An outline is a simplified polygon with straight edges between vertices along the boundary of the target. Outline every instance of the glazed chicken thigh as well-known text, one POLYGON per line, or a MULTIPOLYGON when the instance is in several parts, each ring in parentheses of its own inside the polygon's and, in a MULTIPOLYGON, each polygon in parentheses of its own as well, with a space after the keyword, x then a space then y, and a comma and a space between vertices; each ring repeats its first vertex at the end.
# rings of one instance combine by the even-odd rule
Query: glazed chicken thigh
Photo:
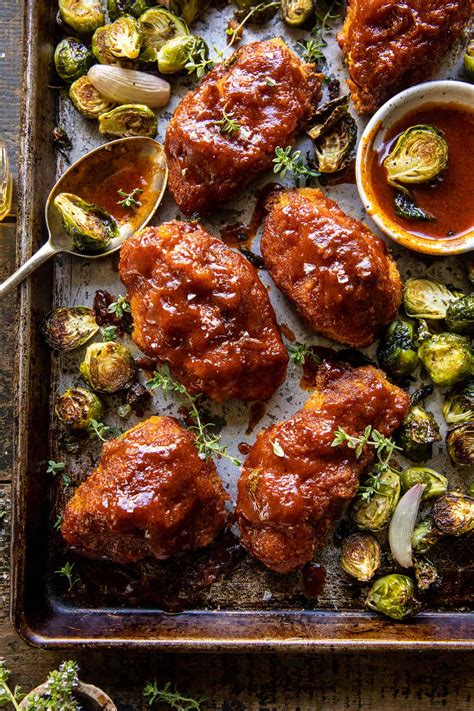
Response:
POLYGON ((148 228, 136 234, 125 243, 121 250, 120 275, 128 291, 134 325, 133 338, 142 351, 164 363, 168 363, 173 375, 193 393, 202 393, 220 402, 234 397, 245 400, 268 399, 279 386, 285 377, 288 358, 266 290, 260 281, 254 268, 242 255, 234 251, 197 224, 176 221, 148 228))
POLYGON ((60 530, 66 542, 79 553, 90 558, 104 558, 120 563, 129 563, 148 557, 165 559, 183 551, 206 546, 214 539, 226 520, 224 505, 227 497, 213 463, 199 458, 192 433, 180 426, 175 418, 154 416, 130 429, 121 437, 106 443, 98 466, 78 488, 66 508, 60 530))
POLYGON ((356 494, 361 474, 371 462, 372 450, 366 448, 357 460, 354 450, 344 445, 331 447, 338 427, 343 427, 351 436, 360 436, 369 424, 387 437, 400 425, 409 407, 409 398, 405 392, 388 382, 382 372, 370 366, 354 369, 349 366, 325 362, 318 369, 316 388, 305 406, 286 422, 281 422, 261 432, 245 461, 238 487, 237 511, 242 543, 250 553, 271 569, 281 573, 290 572, 310 560, 315 549, 322 546, 328 529, 341 512, 344 504, 356 494), (274 446, 276 442, 281 449, 276 453, 274 446))

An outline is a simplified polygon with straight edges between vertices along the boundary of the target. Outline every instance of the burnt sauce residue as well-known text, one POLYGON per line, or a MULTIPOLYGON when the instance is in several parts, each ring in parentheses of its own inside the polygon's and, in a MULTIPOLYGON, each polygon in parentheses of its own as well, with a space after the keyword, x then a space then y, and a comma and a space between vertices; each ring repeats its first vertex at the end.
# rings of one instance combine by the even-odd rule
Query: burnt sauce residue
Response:
POLYGON ((302 570, 302 586, 305 597, 310 598, 317 598, 321 595, 326 579, 326 570, 322 565, 312 562, 305 564, 302 570))
POLYGON ((250 408, 249 418, 246 431, 246 435, 249 436, 253 431, 255 427, 258 423, 264 416, 266 411, 266 407, 265 402, 261 401, 255 401, 250 408))

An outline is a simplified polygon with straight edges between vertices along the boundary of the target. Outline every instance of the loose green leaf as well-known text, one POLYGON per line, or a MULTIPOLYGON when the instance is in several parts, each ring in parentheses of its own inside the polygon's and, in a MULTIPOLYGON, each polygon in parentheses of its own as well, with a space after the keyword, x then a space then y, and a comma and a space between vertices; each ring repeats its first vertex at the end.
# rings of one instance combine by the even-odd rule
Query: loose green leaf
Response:
POLYGON ((105 327, 101 327, 100 330, 101 340, 104 342, 115 341, 117 337, 117 327, 113 325, 110 325, 105 327))
POLYGON ((117 201, 117 205, 119 205, 128 210, 133 210, 141 206, 143 204, 135 197, 139 195, 144 191, 139 188, 135 188, 129 193, 127 193, 121 189, 117 190, 118 195, 122 197, 122 200, 117 201))
POLYGON ((68 562, 60 569, 54 572, 58 575, 64 577, 68 583, 68 591, 71 591, 76 583, 80 582, 80 578, 76 575, 74 569, 76 564, 68 562))
POLYGON ((288 349, 289 350, 290 358, 295 364, 303 365, 307 359, 311 360, 315 364, 320 364, 321 360, 308 344, 304 343, 297 342, 290 345, 288 349))
POLYGON ((64 467, 66 466, 64 462, 57 462, 53 460, 49 460, 48 463, 47 473, 56 476, 57 473, 62 471, 66 468, 64 467))
POLYGON ((273 159, 274 167, 274 173, 280 175, 283 179, 288 171, 292 173, 297 177, 314 178, 320 177, 320 173, 307 165, 300 150, 293 150, 291 146, 283 148, 279 146, 275 149, 275 158, 273 159))
POLYGON ((130 305, 125 296, 119 295, 115 301, 111 303, 108 307, 108 312, 115 315, 119 319, 123 317, 125 312, 130 313, 130 305))
POLYGON ((112 438, 119 436, 122 433, 117 428, 106 425, 103 423, 96 420, 92 419, 88 428, 90 438, 93 438, 95 436, 102 441, 105 442, 112 438))
POLYGON ((203 698, 195 699, 183 696, 176 688, 171 687, 170 682, 167 682, 162 689, 159 689, 155 680, 153 683, 149 682, 146 685, 143 692, 143 696, 147 699, 150 706, 156 703, 165 703, 177 711, 201 711, 203 702, 207 699, 203 698))

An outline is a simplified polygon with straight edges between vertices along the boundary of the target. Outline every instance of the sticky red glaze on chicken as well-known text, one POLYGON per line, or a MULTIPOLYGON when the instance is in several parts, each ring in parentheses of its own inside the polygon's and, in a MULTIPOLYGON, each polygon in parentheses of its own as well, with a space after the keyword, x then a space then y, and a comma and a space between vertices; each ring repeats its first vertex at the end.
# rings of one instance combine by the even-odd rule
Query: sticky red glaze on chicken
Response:
POLYGON ((186 95, 179 104, 167 128, 165 146, 169 169, 169 189, 177 204, 185 214, 206 214, 212 212, 260 173, 271 167, 276 147, 291 145, 298 133, 304 130, 320 96, 320 77, 315 74, 313 65, 304 65, 280 38, 244 45, 229 60, 218 65, 203 79, 196 89, 186 95), (239 130, 226 132, 221 122, 224 112, 238 123, 239 130))
POLYGON ((348 10, 344 25, 338 36, 338 40, 346 58, 350 75, 348 82, 356 108, 361 113, 374 112, 384 101, 404 88, 424 81, 434 73, 438 61, 451 46, 468 22, 473 8, 472 0, 348 0, 348 10))
POLYGON ((366 448, 359 459, 346 445, 331 447, 338 427, 342 427, 351 435, 360 437, 367 425, 371 425, 387 437, 400 425, 409 407, 409 399, 406 393, 388 382, 382 372, 370 366, 354 369, 346 365, 325 362, 319 367, 316 383, 317 387, 305 406, 286 422, 281 422, 261 432, 245 461, 238 487, 237 511, 242 543, 251 553, 269 568, 282 573, 290 572, 311 559, 315 548, 322 546, 328 529, 341 512, 344 504, 356 494, 361 474, 372 460, 373 450, 366 448), (273 446, 276 441, 280 446, 285 456, 277 456, 273 446))
POLYGON ((366 346, 375 341, 382 327, 393 318, 400 304, 402 295, 402 283, 396 264, 383 241, 375 235, 362 223, 344 213, 334 201, 325 196, 320 190, 302 189, 282 192, 270 198, 261 243, 261 250, 267 269, 278 287, 287 295, 309 326, 317 332, 340 343, 356 347, 366 346))
POLYGON ((240 254, 234 251, 197 224, 174 221, 143 230, 128 240, 121 250, 120 275, 128 291, 134 325, 133 338, 143 352, 169 364, 172 374, 193 393, 202 393, 220 402, 234 397, 245 400, 268 399, 285 378, 288 359, 268 296, 253 266, 240 254))
POLYGON ((148 557, 164 559, 186 550, 202 547, 213 541, 226 519, 224 504, 227 497, 213 463, 199 458, 192 434, 180 426, 174 418, 154 416, 132 428, 121 437, 106 443, 98 466, 78 488, 65 510, 61 531, 66 542, 78 552, 86 557, 107 559, 120 563, 129 563, 148 557))

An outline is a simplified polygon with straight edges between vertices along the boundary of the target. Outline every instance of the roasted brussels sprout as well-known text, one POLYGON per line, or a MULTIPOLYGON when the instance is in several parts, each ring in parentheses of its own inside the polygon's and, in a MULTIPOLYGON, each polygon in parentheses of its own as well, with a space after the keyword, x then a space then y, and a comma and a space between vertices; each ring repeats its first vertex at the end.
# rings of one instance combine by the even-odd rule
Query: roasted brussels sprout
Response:
POLYGON ((314 12, 313 0, 282 0, 281 9, 282 17, 285 23, 293 27, 298 27, 303 25, 313 16, 314 12))
POLYGON ((433 516, 436 527, 443 533, 447 535, 459 536, 464 535, 474 530, 474 499, 457 491, 446 494, 435 502, 433 509, 433 516))
MULTIPOLYGON (((210 5, 210 0, 170 0, 169 8, 177 15, 183 18, 188 25, 192 24, 196 20, 203 15, 210 5)), ((256 0, 255 4, 258 5, 261 0, 256 0)))
POLYGON ((415 344, 415 332, 412 324, 404 320, 399 320, 394 321, 389 324, 381 341, 377 353, 379 362, 381 367, 390 374, 396 377, 405 377, 411 374, 416 368, 419 362, 417 351, 415 344))
POLYGON ((412 548, 415 553, 425 553, 437 542, 445 535, 435 526, 434 520, 430 517, 425 519, 416 525, 413 533, 412 542, 412 548))
POLYGON ((395 471, 388 469, 375 476, 372 480, 372 492, 368 495, 364 495, 368 487, 362 486, 361 491, 356 498, 352 507, 351 514, 354 521, 359 528, 372 531, 379 531, 388 524, 400 497, 400 479, 398 475, 395 471))
POLYGON ((56 48, 54 55, 54 59, 56 70, 61 79, 68 83, 72 83, 80 77, 87 74, 88 69, 92 66, 94 59, 91 51, 79 40, 73 37, 67 37, 60 41, 56 48))
POLYGON ((80 34, 88 34, 93 32, 105 23, 105 17, 102 11, 100 0, 59 0, 59 13, 63 22, 80 34))
POLYGON ((474 359, 469 339, 459 334, 444 333, 434 335, 422 343, 418 350, 419 357, 428 371, 433 382, 438 385, 445 386, 452 385, 474 374, 474 359))
POLYGON ((78 348, 84 344, 97 333, 99 327, 96 321, 94 311, 87 307, 58 307, 51 310, 46 316, 42 325, 42 330, 46 340, 51 348, 60 351, 69 351, 78 348))
POLYGON ((440 441, 441 437, 438 425, 432 413, 427 411, 421 404, 418 403, 411 406, 410 409, 398 431, 397 438, 398 443, 401 447, 406 457, 416 462, 423 461, 431 457, 433 442, 440 441))
POLYGON ((431 469, 423 467, 412 467, 403 471, 400 475, 400 479, 402 491, 407 491, 413 486, 417 484, 424 484, 425 488, 421 498, 424 500, 437 497, 447 492, 449 481, 445 476, 431 469))
POLYGON ((183 70, 188 62, 195 57, 200 56, 203 50, 206 57, 208 48, 205 42, 199 37, 195 35, 178 36, 166 42, 160 49, 158 53, 158 69, 161 74, 166 74, 175 73, 183 70))
POLYGON ((459 424, 474 419, 474 380, 470 380, 462 386, 448 394, 443 406, 443 416, 448 425, 459 424))
POLYGON ((69 96, 77 111, 87 118, 97 118, 102 114, 110 110, 115 104, 97 91, 87 76, 82 76, 70 85, 69 96))
POLYGON ((342 542, 342 551, 340 559, 340 564, 347 573, 363 583, 371 579, 380 566, 381 558, 381 549, 377 540, 369 534, 363 533, 356 533, 351 535, 342 542))
POLYGON ((320 172, 329 174, 339 171, 347 165, 357 138, 357 125, 348 111, 349 101, 349 96, 345 95, 328 102, 319 108, 314 114, 311 127, 307 132, 313 142, 317 166, 320 172))
POLYGON ((414 560, 414 570, 417 586, 421 590, 426 590, 438 581, 439 576, 436 568, 431 561, 423 557, 419 557, 414 560))
POLYGON ((415 277, 407 279, 404 286, 403 302, 404 308, 408 316, 423 319, 440 320, 446 317, 448 306, 457 300, 457 296, 444 285, 426 277, 415 277))
POLYGON ((112 23, 99 29, 94 33, 93 42, 93 50, 94 54, 100 63, 111 64, 110 57, 120 60, 134 60, 138 58, 142 45, 142 33, 139 21, 130 15, 123 15, 112 23))
POLYGON ((400 621, 407 617, 416 613, 420 608, 420 603, 415 597, 415 586, 412 580, 408 576, 397 574, 390 574, 376 580, 369 591, 366 601, 366 606, 393 619, 400 621))
POLYGON ((384 165, 387 172, 388 183, 399 189, 401 184, 418 184, 432 180, 447 167, 448 159, 448 148, 444 133, 435 127, 428 125, 415 125, 405 130, 398 138, 384 161, 384 165))
POLYGON ((395 214, 407 220, 414 220, 424 222, 435 220, 435 217, 430 213, 416 205, 414 198, 408 191, 397 190, 394 197, 394 202, 395 214))
POLYGON ((69 388, 59 398, 55 409, 58 419, 66 426, 71 429, 80 430, 86 430, 89 426, 92 420, 100 421, 102 416, 102 404, 99 398, 92 392, 83 388, 69 388))
POLYGON ((107 7, 110 20, 113 21, 122 15, 129 14, 137 18, 150 7, 154 6, 155 4, 154 0, 107 0, 107 7))
POLYGON ((468 43, 465 50, 464 57, 464 71, 466 76, 470 81, 474 81, 474 38, 471 38, 468 43))
POLYGON ((448 431, 446 438, 446 444, 448 453, 452 461, 456 464, 464 466, 474 465, 474 418, 469 421, 461 424, 448 431))
POLYGON ((147 136, 152 137, 156 136, 157 130, 157 119, 155 113, 147 106, 140 104, 125 104, 117 107, 99 117, 99 133, 112 137, 147 136))
POLYGON ((462 334, 474 334, 474 294, 471 294, 458 299, 449 305, 446 314, 446 323, 449 330, 462 334))
POLYGON ((467 491, 468 496, 473 497, 474 497, 474 481, 472 481, 469 485, 467 491))
POLYGON ((107 393, 113 393, 121 390, 132 384, 135 376, 135 369, 133 357, 128 348, 116 342, 109 341, 104 343, 94 343, 88 346, 84 359, 80 367, 80 371, 83 378, 94 391, 107 393))
POLYGON ((140 59, 151 62, 158 60, 158 52, 164 44, 174 38, 189 35, 189 30, 185 21, 175 15, 167 9, 163 7, 158 7, 146 11, 140 18, 140 22, 143 38, 143 47, 140 59))
POLYGON ((93 253, 104 251, 112 239, 118 236, 118 228, 115 219, 105 210, 95 205, 86 202, 74 194, 66 193, 59 193, 54 200, 54 205, 61 214, 66 231, 71 237, 75 246, 80 252, 93 253))

